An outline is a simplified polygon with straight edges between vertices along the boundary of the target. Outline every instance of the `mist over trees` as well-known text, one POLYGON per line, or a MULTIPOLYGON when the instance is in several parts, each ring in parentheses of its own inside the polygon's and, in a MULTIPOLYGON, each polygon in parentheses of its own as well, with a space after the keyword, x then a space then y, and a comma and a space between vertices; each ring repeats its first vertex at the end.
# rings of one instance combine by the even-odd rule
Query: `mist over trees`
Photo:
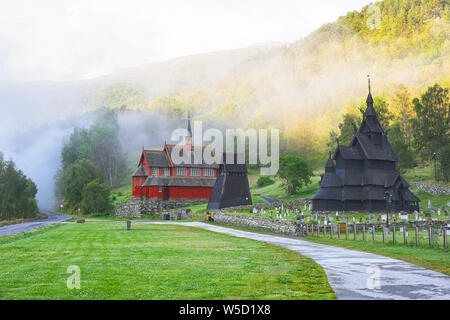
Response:
POLYGON ((103 203, 111 203, 110 190, 118 186, 127 175, 127 169, 125 155, 119 141, 119 126, 117 118, 119 110, 113 109, 103 109, 89 129, 75 128, 68 141, 64 145, 61 152, 61 167, 55 177, 55 188, 57 197, 63 201, 66 208, 73 209, 83 208, 85 213, 109 214, 112 206, 103 203), (104 205, 94 205, 93 199, 104 205))
MULTIPOLYGON (((412 99, 408 91, 404 86, 400 85, 390 103, 383 97, 374 97, 374 106, 384 130, 388 132, 388 138, 399 159, 397 166, 400 171, 415 167, 418 162, 431 161, 435 152, 439 168, 437 178, 448 182, 450 170, 449 160, 450 148, 450 120, 449 89, 442 87, 438 84, 434 84, 421 95, 412 99)), ((342 120, 338 126, 340 132, 330 131, 327 147, 331 152, 336 148, 336 139, 343 145, 348 145, 351 141, 355 128, 359 126, 362 119, 359 111, 362 109, 362 103, 357 106, 351 106, 348 112, 342 115, 342 120)))
POLYGON ((38 213, 38 209, 37 202, 35 198, 37 192, 37 188, 34 182, 23 174, 21 170, 17 169, 13 160, 5 161, 2 154, 0 152, 0 220, 9 220, 35 217, 38 213))

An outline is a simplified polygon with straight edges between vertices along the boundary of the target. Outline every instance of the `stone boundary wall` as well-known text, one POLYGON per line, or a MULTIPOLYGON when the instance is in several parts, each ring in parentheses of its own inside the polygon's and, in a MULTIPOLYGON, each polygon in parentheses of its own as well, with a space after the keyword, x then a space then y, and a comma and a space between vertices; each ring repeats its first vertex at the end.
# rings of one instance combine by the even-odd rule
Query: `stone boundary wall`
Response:
POLYGON ((253 208, 262 209, 270 209, 272 208, 279 207, 283 204, 285 208, 293 207, 297 207, 301 205, 308 204, 306 205, 312 204, 312 200, 309 198, 302 198, 298 199, 292 200, 273 202, 273 203, 266 202, 268 203, 258 203, 250 205, 245 205, 237 206, 226 208, 228 210, 253 210, 253 208))
POLYGON ((294 236, 300 236, 300 222, 295 221, 283 220, 273 220, 261 218, 253 218, 242 216, 237 215, 239 214, 231 214, 220 211, 214 212, 214 222, 230 225, 255 228, 273 232, 288 234, 294 236))
POLYGON ((410 182, 409 184, 414 188, 419 191, 422 191, 430 193, 437 195, 450 195, 450 186, 439 185, 435 184, 429 184, 414 182, 410 182))
POLYGON ((115 217, 141 218, 144 214, 159 214, 165 211, 168 211, 182 207, 187 206, 204 203, 208 201, 207 199, 170 199, 168 200, 133 200, 125 202, 120 202, 116 203, 115 210, 115 217))

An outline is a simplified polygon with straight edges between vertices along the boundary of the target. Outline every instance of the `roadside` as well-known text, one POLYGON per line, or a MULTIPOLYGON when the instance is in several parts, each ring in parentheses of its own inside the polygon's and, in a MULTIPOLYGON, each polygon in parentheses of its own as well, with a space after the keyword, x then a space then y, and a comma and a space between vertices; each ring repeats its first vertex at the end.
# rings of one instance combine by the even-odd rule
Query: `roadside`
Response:
POLYGON ((72 217, 51 212, 52 211, 42 211, 49 218, 45 219, 25 222, 18 224, 9 225, 0 227, 0 236, 4 236, 9 235, 30 231, 45 226, 63 222, 72 218, 72 217))

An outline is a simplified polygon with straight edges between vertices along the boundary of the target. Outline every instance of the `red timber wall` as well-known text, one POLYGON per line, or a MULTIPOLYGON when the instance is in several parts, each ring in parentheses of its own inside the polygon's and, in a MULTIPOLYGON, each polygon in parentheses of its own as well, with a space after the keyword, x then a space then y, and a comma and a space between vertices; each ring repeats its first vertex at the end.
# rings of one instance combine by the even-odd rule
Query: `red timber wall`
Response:
POLYGON ((168 199, 208 199, 211 195, 213 187, 185 187, 177 186, 161 187, 161 193, 158 186, 148 186, 143 188, 143 196, 146 197, 155 199, 160 199, 164 198, 165 191, 168 199), (167 188, 167 191, 164 189, 167 188))
POLYGON ((144 195, 141 195, 141 185, 145 182, 146 178, 147 177, 132 177, 132 196, 135 197, 140 197, 144 195))

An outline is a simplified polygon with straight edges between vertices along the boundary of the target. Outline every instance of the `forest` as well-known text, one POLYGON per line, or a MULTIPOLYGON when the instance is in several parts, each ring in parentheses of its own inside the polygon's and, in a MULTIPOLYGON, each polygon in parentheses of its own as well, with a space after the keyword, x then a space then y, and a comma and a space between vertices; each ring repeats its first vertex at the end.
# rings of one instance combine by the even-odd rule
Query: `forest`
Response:
POLYGON ((38 208, 36 198, 37 188, 34 182, 25 176, 21 170, 17 169, 13 160, 5 161, 1 152, 0 155, 0 221, 5 220, 10 220, 30 218, 36 217, 38 214, 38 208))

